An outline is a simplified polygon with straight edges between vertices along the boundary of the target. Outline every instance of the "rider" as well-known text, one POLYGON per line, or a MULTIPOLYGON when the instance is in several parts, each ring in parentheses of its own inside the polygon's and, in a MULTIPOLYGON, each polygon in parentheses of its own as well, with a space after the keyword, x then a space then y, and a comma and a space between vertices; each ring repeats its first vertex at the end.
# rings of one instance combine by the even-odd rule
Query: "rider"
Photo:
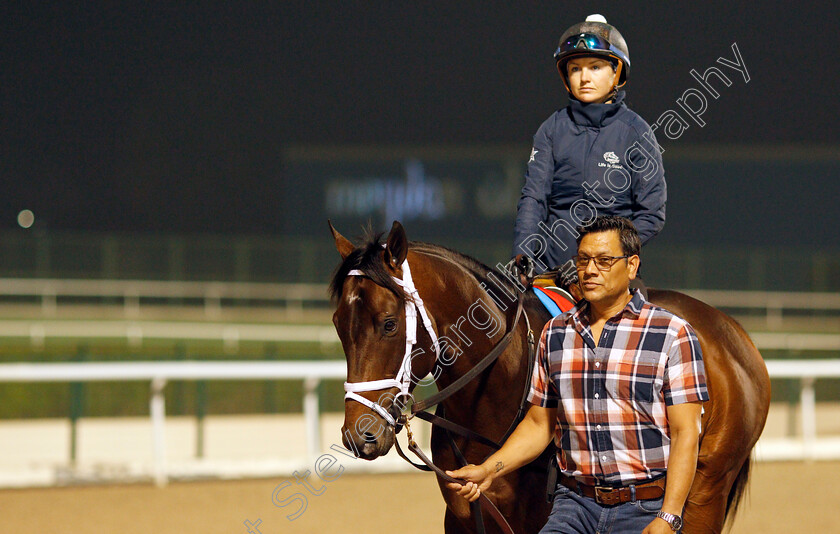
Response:
POLYGON ((628 48, 622 35, 600 15, 590 15, 584 22, 573 25, 563 33, 554 56, 560 75, 569 94, 569 105, 553 113, 540 127, 535 136, 516 217, 513 253, 520 265, 523 256, 530 257, 538 273, 562 266, 559 278, 565 286, 576 282, 576 272, 572 263, 578 227, 592 220, 598 215, 616 215, 628 217, 634 224, 644 245, 665 226, 666 187, 660 149, 649 125, 625 104, 625 92, 619 89, 626 83, 631 68, 628 48))

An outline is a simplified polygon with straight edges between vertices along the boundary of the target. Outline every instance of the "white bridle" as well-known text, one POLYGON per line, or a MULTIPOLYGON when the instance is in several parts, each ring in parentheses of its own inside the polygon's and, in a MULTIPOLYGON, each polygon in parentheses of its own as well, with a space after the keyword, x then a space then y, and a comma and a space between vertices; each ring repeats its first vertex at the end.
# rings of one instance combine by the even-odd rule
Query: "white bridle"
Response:
MULTIPOLYGON (((344 382, 344 388, 346 392, 345 399, 352 399, 374 410, 392 426, 396 426, 397 422, 389 412, 379 404, 357 394, 358 392, 371 391, 396 387, 400 389, 398 396, 410 396, 412 348, 417 342, 417 318, 419 313, 424 326, 430 337, 435 350, 435 358, 439 358, 439 350, 438 339, 422 300, 414 284, 407 259, 401 265, 403 275, 402 279, 392 277, 397 284, 402 287, 405 293, 405 315, 406 345, 404 357, 396 378, 361 382, 344 382)), ((348 276, 367 276, 363 271, 355 269, 348 272, 348 276)))

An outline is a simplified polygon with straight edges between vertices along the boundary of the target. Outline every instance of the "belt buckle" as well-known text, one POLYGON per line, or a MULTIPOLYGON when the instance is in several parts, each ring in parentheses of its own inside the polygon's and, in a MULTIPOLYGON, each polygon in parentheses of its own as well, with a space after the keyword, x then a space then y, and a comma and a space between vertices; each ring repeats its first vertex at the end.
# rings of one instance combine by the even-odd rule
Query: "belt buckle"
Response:
POLYGON ((617 488, 606 486, 595 486, 595 499, 598 504, 611 505, 615 503, 610 499, 607 500, 611 502, 605 502, 602 498, 602 494, 611 495, 617 488))

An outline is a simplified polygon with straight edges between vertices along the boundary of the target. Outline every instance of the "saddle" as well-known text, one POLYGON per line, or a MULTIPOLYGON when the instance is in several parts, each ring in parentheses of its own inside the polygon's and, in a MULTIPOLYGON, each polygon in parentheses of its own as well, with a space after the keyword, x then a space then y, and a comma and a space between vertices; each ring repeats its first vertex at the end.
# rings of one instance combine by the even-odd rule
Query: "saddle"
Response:
POLYGON ((559 286, 557 279, 558 271, 549 271, 534 277, 532 289, 548 312, 554 317, 567 312, 575 306, 576 302, 571 293, 559 286))
POLYGON ((568 273, 562 273, 560 267, 540 274, 535 274, 535 264, 528 256, 520 254, 513 258, 503 268, 513 276, 518 277, 521 283, 532 290, 553 318, 572 309, 576 303, 574 296, 565 288, 569 278, 568 273))

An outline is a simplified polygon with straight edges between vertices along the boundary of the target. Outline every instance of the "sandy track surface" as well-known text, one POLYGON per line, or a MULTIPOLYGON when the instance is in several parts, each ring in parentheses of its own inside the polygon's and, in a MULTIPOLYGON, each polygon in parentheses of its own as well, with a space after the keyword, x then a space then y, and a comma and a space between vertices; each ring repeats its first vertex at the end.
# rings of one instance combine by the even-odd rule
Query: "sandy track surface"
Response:
MULTIPOLYGON (((283 485, 290 479, 274 479, 177 483, 161 489, 146 485, 101 486, 11 490, 0 490, 0 532, 161 534, 249 532, 244 521, 257 525, 252 532, 302 534, 345 533, 387 528, 405 534, 442 532, 443 505, 432 475, 419 474, 345 475, 329 483, 311 481, 314 489, 323 491, 319 496, 308 495, 307 508, 297 520, 290 521, 285 517, 299 508, 297 501, 281 508, 272 504, 272 494, 279 485, 278 499, 289 499, 295 492, 306 491, 301 485, 283 485)), ((773 463, 755 464, 750 491, 731 532, 737 533, 839 532, 836 516, 840 490, 836 483, 840 475, 840 462, 805 462, 773 463)))

